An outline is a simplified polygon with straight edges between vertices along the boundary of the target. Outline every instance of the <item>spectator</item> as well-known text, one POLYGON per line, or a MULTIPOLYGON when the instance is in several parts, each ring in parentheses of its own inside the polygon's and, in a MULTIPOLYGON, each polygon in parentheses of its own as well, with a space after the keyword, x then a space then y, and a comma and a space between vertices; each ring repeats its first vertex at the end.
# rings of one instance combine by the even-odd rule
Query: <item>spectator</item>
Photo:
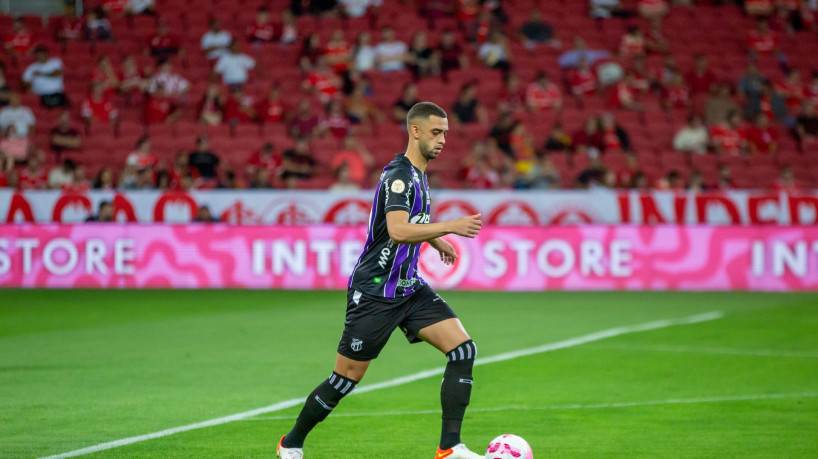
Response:
POLYGON ((514 128, 516 121, 510 112, 500 112, 497 120, 489 132, 489 140, 494 142, 499 149, 507 156, 511 157, 513 155, 510 138, 512 129, 514 128))
POLYGON ((547 151, 562 151, 566 152, 574 150, 573 148, 571 136, 566 133, 561 122, 555 121, 552 125, 551 129, 545 142, 544 149, 547 151))
POLYGON ((280 94, 280 87, 277 85, 272 85, 269 90, 267 97, 260 102, 258 111, 260 119, 263 122, 279 123, 284 119, 285 107, 280 94))
POLYGON ((42 104, 47 108, 64 107, 68 105, 68 100, 64 92, 63 67, 62 61, 58 58, 49 56, 49 52, 47 48, 38 46, 34 51, 36 61, 28 66, 25 70, 23 76, 23 80, 28 87, 30 87, 33 93, 40 96, 42 104))
POLYGON ((382 72, 399 71, 405 69, 405 63, 408 58, 408 48, 405 43, 395 38, 394 30, 390 27, 386 26, 381 29, 381 41, 375 46, 377 68, 382 72))
POLYGON ((755 62, 750 61, 745 71, 739 79, 736 87, 738 94, 742 99, 745 107, 745 116, 752 116, 755 114, 750 112, 751 108, 759 105, 762 94, 762 86, 765 78, 761 75, 755 62))
POLYGON ((555 47, 559 46, 559 41, 554 39, 554 34, 553 27, 549 24, 543 21, 542 14, 539 9, 532 9, 529 14, 528 20, 518 30, 520 40, 522 41, 527 49, 533 49, 538 45, 550 44, 555 47))
POLYGON ((511 68, 511 61, 512 57, 511 52, 507 44, 507 39, 503 33, 499 31, 495 31, 489 36, 489 40, 485 43, 481 45, 478 51, 478 57, 487 67, 501 70, 507 73, 511 68))
POLYGON ((413 76, 416 81, 421 78, 435 75, 439 73, 438 55, 427 43, 427 34, 423 31, 418 31, 413 34, 412 44, 408 52, 407 65, 413 76))
POLYGON ((234 40, 230 45, 228 51, 220 56, 213 70, 222 76, 223 83, 230 86, 239 86, 245 84, 249 78, 249 71, 255 68, 256 64, 255 59, 246 54, 240 53, 240 43, 234 40))
POLYGON ((216 19, 211 19, 209 23, 209 30, 201 37, 201 49, 209 59, 214 60, 228 53, 228 49, 233 40, 230 32, 222 28, 220 22, 216 19))
POLYGON ((644 56, 646 52, 645 39, 642 30, 637 26, 630 26, 625 34, 622 35, 619 48, 620 57, 624 59, 629 59, 638 56, 644 56))
POLYGON ((500 112, 515 112, 527 108, 526 99, 527 91, 521 87, 519 77, 513 73, 509 73, 503 78, 504 84, 497 96, 497 110, 500 112))
POLYGON ((673 139, 673 148, 678 151, 689 153, 693 153, 702 154, 706 153, 710 141, 708 133, 700 116, 695 115, 688 116, 686 124, 676 133, 673 139))
POLYGON ((767 17, 773 13, 773 0, 745 0, 744 5, 745 11, 748 16, 761 17, 767 17))
POLYGON ((792 168, 788 166, 781 167, 780 176, 774 181, 773 188, 776 191, 782 191, 791 194, 797 193, 801 191, 798 181, 795 179, 792 168))
POLYGON ((337 0, 309 0, 308 5, 308 11, 310 15, 320 17, 333 17, 336 9, 338 8, 337 0))
POLYGON ((469 155, 464 158, 462 162, 461 177, 465 188, 478 189, 491 189, 499 187, 501 180, 501 176, 498 171, 502 169, 502 159, 492 155, 484 141, 475 141, 471 143, 469 155))
POLYGON ((585 60, 589 68, 593 66, 597 61, 609 58, 611 55, 609 51, 605 50, 601 50, 587 49, 585 40, 579 36, 574 37, 574 44, 573 48, 561 54, 558 59, 558 63, 561 68, 569 69, 578 67, 582 60, 585 60))
POLYGON ((245 175, 248 179, 252 188, 268 187, 270 183, 270 178, 278 176, 282 163, 282 158, 274 153, 274 145, 268 142, 263 145, 261 149, 253 153, 250 157, 245 168, 245 175), (262 183, 268 186, 261 186, 262 183))
POLYGON ((717 190, 724 190, 736 188, 736 186, 732 178, 730 167, 725 164, 721 164, 718 168, 717 181, 713 188, 717 190))
POLYGON ((232 125, 239 123, 246 123, 255 121, 259 118, 256 109, 256 104, 252 96, 245 94, 240 86, 234 86, 231 90, 230 96, 225 105, 225 119, 232 125))
POLYGON ((361 18, 368 14, 367 12, 372 15, 377 16, 377 9, 382 5, 382 0, 340 0, 339 2, 345 15, 352 18, 361 18))
POLYGON ((81 106, 81 115, 85 122, 86 126, 96 123, 106 124, 110 122, 115 122, 118 117, 118 111, 114 106, 110 99, 106 98, 104 92, 104 86, 100 83, 92 83, 91 90, 89 96, 84 100, 81 106))
POLYGON ((335 139, 340 140, 345 138, 350 133, 351 124, 344 111, 342 102, 338 100, 333 100, 327 105, 326 116, 322 123, 322 131, 329 132, 335 139))
POLYGON ((345 99, 345 110, 350 120, 354 124, 366 124, 382 122, 384 118, 383 114, 372 101, 365 94, 367 86, 363 81, 355 84, 352 94, 345 99))
POLYGON ((758 19, 756 25, 756 29, 748 33, 747 41, 747 48, 751 55, 759 54, 763 55, 777 53, 779 45, 779 39, 777 33, 770 30, 769 25, 766 19, 758 19))
POLYGON ((728 115, 727 119, 711 126, 710 131, 710 136, 713 147, 716 153, 722 155, 731 155, 736 156, 741 154, 745 149, 745 138, 743 133, 741 116, 738 111, 733 111, 728 115))
POLYGON ((155 188, 163 191, 171 189, 170 175, 165 169, 161 169, 156 173, 155 182, 155 188))
POLYGON ((163 85, 159 84, 156 88, 155 92, 148 97, 145 105, 144 116, 144 121, 148 124, 159 124, 163 123, 170 124, 175 123, 182 115, 182 109, 174 103, 172 99, 165 94, 165 90, 163 85))
POLYGON ((729 84, 725 83, 718 86, 717 94, 710 98, 707 102, 705 110, 705 120, 708 125, 713 125, 725 122, 730 114, 741 111, 740 106, 731 98, 731 88, 729 84))
POLYGON ((569 73, 569 82, 572 94, 582 103, 585 96, 596 92, 598 88, 598 82, 596 74, 591 69, 588 62, 585 58, 581 58, 576 68, 569 73))
POLYGON ((547 74, 542 71, 538 71, 535 81, 529 84, 526 93, 526 105, 528 109, 532 111, 555 110, 559 111, 562 107, 562 95, 561 91, 557 85, 551 82, 547 74))
POLYGON ((169 34, 167 24, 164 20, 160 20, 157 25, 156 33, 148 40, 147 47, 149 54, 159 61, 171 58, 181 54, 181 43, 178 37, 174 34, 169 34))
POLYGON ((336 170, 343 166, 347 168, 346 172, 351 182, 359 186, 365 182, 369 170, 374 163, 374 159, 365 146, 352 136, 348 135, 343 139, 342 148, 331 158, 330 167, 336 170))
POLYGON ((215 187, 217 178, 218 167, 220 163, 220 158, 210 150, 210 146, 208 138, 204 136, 197 138, 195 150, 189 154, 189 164, 191 168, 196 170, 201 178, 205 183, 205 187, 215 187))
POLYGON ((320 56, 317 60, 316 64, 313 69, 309 72, 307 77, 302 83, 301 87, 304 92, 317 96, 321 103, 326 105, 329 101, 341 96, 341 80, 337 75, 329 66, 326 56, 320 56))
MULTIPOLYGON (((811 100, 813 104, 818 103, 818 70, 813 70, 811 77, 811 81, 806 87, 806 95, 807 99, 811 100)), ((2 92, 0 92, 0 105, 2 102, 2 92)), ((2 91, 2 87, 0 87, 0 91, 2 91)), ((2 75, 0 73, 0 78, 2 75)))
POLYGON ((21 105, 21 96, 17 93, 11 93, 8 106, 0 109, 0 130, 7 131, 8 127, 14 125, 18 136, 27 137, 34 134, 36 127, 36 119, 32 111, 28 107, 21 105))
POLYGON ((572 144, 576 153, 586 155, 591 158, 599 157, 601 148, 599 141, 599 121, 598 117, 589 117, 585 122, 582 128, 572 135, 572 144))
POLYGON ((304 38, 299 57, 299 66, 303 72, 308 72, 313 68, 317 61, 318 57, 324 54, 324 50, 321 44, 320 37, 316 32, 304 38))
POLYGON ((122 60, 119 75, 119 92, 126 95, 128 98, 135 92, 141 92, 147 88, 147 81, 139 69, 133 56, 127 56, 122 60))
POLYGON ((536 150, 532 135, 528 131, 524 123, 516 119, 512 125, 509 137, 509 141, 511 148, 512 157, 515 161, 515 167, 518 172, 526 172, 533 164, 535 157, 536 150))
POLYGON ((774 119, 780 122, 784 122, 788 120, 789 116, 786 101, 784 97, 774 89, 773 85, 766 79, 762 84, 760 100, 757 105, 749 107, 745 110, 755 116, 759 113, 765 113, 770 119, 774 119))
POLYGON ((15 169, 14 168, 14 161, 11 159, 6 157, 4 153, 0 150, 0 188, 17 188, 18 182, 15 169))
POLYGON ((311 106, 309 100, 303 99, 298 102, 295 114, 288 124, 288 131, 291 137, 296 139, 317 137, 321 134, 321 123, 319 117, 311 113, 311 106))
POLYGON ((777 153, 778 147, 778 134, 776 129, 770 125, 769 119, 763 112, 757 116, 755 125, 748 128, 746 134, 748 150, 750 154, 773 154, 777 153))
POLYGON ((70 112, 65 110, 60 113, 57 125, 51 129, 49 134, 51 149, 55 154, 56 159, 59 162, 64 151, 76 151, 80 149, 82 145, 82 139, 78 130, 71 126, 70 112))
POLYGON ((135 15, 146 15, 155 16, 157 15, 155 3, 155 0, 128 0, 125 9, 125 13, 130 16, 135 15))
POLYGON ((85 24, 83 17, 77 16, 76 5, 66 5, 65 11, 65 15, 57 18, 57 22, 55 28, 55 40, 61 44, 64 50, 67 45, 67 42, 80 40, 84 38, 85 24))
POLYGON ((112 190, 116 188, 113 178, 113 173, 110 167, 102 167, 98 172, 96 178, 93 183, 93 188, 101 190, 112 190))
POLYGON ((172 169, 169 171, 170 185, 171 189, 181 189, 188 190, 192 188, 195 180, 198 176, 198 171, 190 167, 190 157, 188 153, 180 149, 175 155, 172 169))
POLYGON ((469 32, 468 37, 469 42, 474 43, 481 44, 485 43, 493 32, 502 30, 498 20, 492 15, 490 11, 483 9, 476 18, 466 22, 471 22, 471 26, 461 22, 461 29, 465 29, 469 32))
POLYGON ((589 0, 590 18, 601 19, 613 17, 628 17, 633 15, 633 13, 625 10, 621 7, 620 0, 589 0))
POLYGON ((0 138, 0 151, 2 151, 10 158, 19 163, 24 161, 30 155, 31 151, 35 148, 27 136, 18 136, 15 124, 11 124, 4 130, 4 137, 0 138))
POLYGON ((151 143, 149 137, 143 136, 137 140, 134 151, 129 154, 126 159, 126 166, 132 167, 136 170, 149 169, 153 171, 158 164, 156 156, 151 153, 151 143))
MULTIPOLYGON (((635 56, 631 61, 629 69, 625 72, 630 72, 632 77, 630 84, 631 88, 641 96, 647 95, 651 87, 650 79, 646 65, 646 58, 643 54, 639 56, 635 56)), ((682 83, 684 83, 683 78, 682 79, 682 83)))
POLYGON ((650 21, 658 21, 669 12, 669 6, 667 0, 639 0, 637 7, 640 16, 650 21))
POLYGON ((206 125, 216 125, 221 124, 224 116, 224 112, 225 104, 221 89, 218 84, 209 84, 199 105, 199 122, 206 125))
POLYGON ((128 0, 103 0, 101 7, 104 14, 112 14, 118 17, 122 17, 125 13, 128 5, 128 0))
POLYGON ((457 123, 470 124, 476 123, 487 124, 487 114, 485 109, 476 98, 477 90, 474 83, 466 83, 461 86, 457 99, 454 104, 450 115, 453 121, 457 123))
POLYGON ((324 55, 330 68, 334 71, 339 73, 343 73, 349 70, 352 58, 352 51, 350 46, 344 38, 344 33, 342 29, 335 29, 332 33, 331 38, 324 50, 324 55))
POLYGON ((311 178, 315 172, 316 162, 310 150, 308 142, 304 139, 297 139, 293 147, 284 151, 282 165, 282 177, 289 188, 295 187, 298 181, 311 178))
POLYGON ((524 175, 519 178, 515 184, 515 188, 538 189, 556 189, 560 187, 561 179, 559 172, 548 155, 542 154, 537 154, 537 160, 532 168, 524 175))
POLYGON ((11 88, 8 84, 6 73, 5 65, 0 61, 0 109, 9 105, 11 97, 12 92, 11 88))
POLYGON ((631 152, 629 136, 625 130, 617 124, 614 114, 609 111, 600 116, 600 130, 598 134, 598 142, 603 152, 619 151, 626 152, 631 152))
POLYGON ((30 32, 29 32, 20 18, 16 18, 12 24, 12 32, 6 35, 4 39, 4 47, 9 55, 16 59, 21 55, 28 53, 31 49, 34 43, 34 38, 30 32))
POLYGON ((92 215, 86 218, 85 222, 109 223, 114 222, 114 208, 113 204, 109 201, 101 201, 98 207, 97 215, 92 215))
POLYGON ((796 68, 792 68, 787 73, 785 79, 774 84, 774 90, 784 98, 788 110, 793 111, 798 110, 807 95, 807 89, 803 83, 800 76, 800 71, 796 68))
POLYGON ((660 21, 656 20, 650 22, 649 28, 645 36, 645 47, 648 52, 654 54, 666 54, 670 52, 670 42, 663 36, 660 25, 660 21))
POLYGON ((342 163, 339 167, 335 168, 335 174, 336 180, 329 188, 330 191, 358 190, 361 188, 359 184, 352 180, 350 176, 349 167, 346 163, 342 163))
POLYGON ((356 70, 362 72, 366 72, 374 69, 377 55, 377 51, 371 44, 370 32, 364 31, 358 35, 354 49, 354 62, 356 70))
POLYGON ((199 223, 213 223, 220 222, 220 220, 213 216, 208 206, 204 205, 198 208, 196 217, 194 218, 194 222, 199 223))
POLYGON ((634 84, 634 77, 632 72, 628 71, 625 75, 625 78, 617 82, 612 88, 610 98, 610 106, 614 108, 639 111, 644 111, 644 107, 641 103, 637 101, 637 95, 633 88, 634 84))
POLYGON ((98 60, 97 65, 92 73, 91 78, 91 83, 100 83, 103 87, 105 97, 109 98, 115 94, 120 86, 120 80, 108 56, 101 56, 98 60))
POLYGON ((48 188, 53 189, 60 189, 64 187, 69 186, 73 183, 74 176, 75 164, 71 159, 65 159, 61 165, 53 168, 48 174, 48 188))
POLYGON ((93 8, 87 12, 85 20, 85 32, 84 30, 85 39, 92 42, 99 41, 108 41, 112 39, 112 33, 111 24, 105 16, 104 11, 100 8, 93 8))
MULTIPOLYGON (((675 58, 672 54, 668 54, 663 57, 662 66, 653 74, 653 83, 659 87, 663 87, 671 83, 677 74, 682 74, 676 63, 675 58)), ((688 83, 687 79, 684 80, 688 83)))
POLYGON ((687 191, 694 193, 700 193, 707 190, 708 188, 704 183, 704 179, 702 174, 699 169, 692 169, 687 186, 687 191))
POLYGON ((255 19, 247 28, 247 39, 254 44, 258 45, 271 43, 279 39, 280 32, 277 31, 275 26, 270 17, 269 9, 264 6, 258 8, 255 19))
POLYGON ((815 142, 818 138, 818 117, 815 112, 815 104, 810 100, 806 100, 802 105, 801 111, 796 118, 796 123, 794 131, 795 137, 803 148, 804 142, 815 142))
POLYGON ((179 99, 187 93, 190 88, 190 82, 179 73, 174 72, 171 60, 164 60, 159 62, 157 73, 148 81, 147 92, 152 95, 156 93, 159 87, 163 89, 165 96, 175 99, 179 99))
POLYGON ((42 162, 38 154, 29 154, 26 160, 25 166, 19 173, 19 188, 26 190, 39 190, 46 189, 48 179, 46 170, 42 166, 42 162))
POLYGON ((446 29, 441 32, 440 41, 437 50, 439 55, 441 75, 444 81, 448 81, 448 72, 457 69, 467 69, 469 66, 469 60, 462 45, 458 42, 454 32, 450 29, 446 29))
POLYGON ((284 9, 281 13, 281 30, 280 43, 285 46, 296 42, 298 38, 297 24, 291 10, 284 9))
POLYGON ((689 91, 682 75, 678 73, 671 79, 670 83, 663 87, 661 92, 662 98, 662 105, 665 110, 669 111, 673 109, 689 109, 691 104, 689 91))
POLYGON ((392 110, 393 114, 393 121, 400 124, 405 123, 407 113, 413 106, 419 102, 417 98, 417 88, 413 83, 408 83, 403 88, 401 98, 393 104, 392 110))
POLYGON ((713 92, 716 86, 717 81, 715 75, 708 68, 706 57, 702 54, 697 54, 694 58, 694 68, 684 76, 693 96, 701 95, 713 92))

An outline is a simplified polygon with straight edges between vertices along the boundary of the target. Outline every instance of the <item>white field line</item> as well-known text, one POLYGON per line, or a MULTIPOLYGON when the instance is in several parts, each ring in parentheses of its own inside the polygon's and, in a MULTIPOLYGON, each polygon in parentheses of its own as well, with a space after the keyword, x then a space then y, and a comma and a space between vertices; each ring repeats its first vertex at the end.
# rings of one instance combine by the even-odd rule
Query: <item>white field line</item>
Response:
MULTIPOLYGON (((618 327, 539 346, 477 359, 474 365, 482 365, 510 360, 526 356, 577 346, 588 343, 631 333, 660 329, 678 325, 693 324, 715 320, 723 317, 723 312, 715 311, 677 319, 664 319, 636 325, 618 327)), ((163 430, 147 434, 120 439, 42 458, 40 459, 59 459, 84 455, 172 435, 183 432, 220 425, 290 408, 301 405, 305 400, 301 398, 286 400, 272 405, 209 420, 163 430)), ((441 367, 357 388, 351 395, 361 394, 373 391, 402 385, 443 374, 445 368, 441 367)))
MULTIPOLYGON (((711 397, 672 399, 626 402, 591 404, 577 404, 542 406, 534 406, 512 405, 500 407, 474 408, 469 408, 468 412, 532 411, 551 411, 616 408, 666 405, 697 404, 744 401, 813 398, 818 397, 818 392, 809 392, 805 393, 777 394, 763 394, 711 397)), ((440 414, 440 409, 435 410, 398 411, 355 413, 341 413, 333 414, 333 418, 348 417, 373 417, 432 414, 440 414)), ((258 421, 291 420, 298 417, 294 416, 270 416, 250 418, 242 421, 258 421)))
POLYGON ((668 352, 731 355, 761 356, 780 357, 811 358, 818 358, 818 352, 800 351, 782 351, 767 349, 746 349, 734 348, 700 347, 677 346, 663 345, 612 344, 608 345, 596 345, 587 349, 600 349, 623 350, 645 351, 668 352))

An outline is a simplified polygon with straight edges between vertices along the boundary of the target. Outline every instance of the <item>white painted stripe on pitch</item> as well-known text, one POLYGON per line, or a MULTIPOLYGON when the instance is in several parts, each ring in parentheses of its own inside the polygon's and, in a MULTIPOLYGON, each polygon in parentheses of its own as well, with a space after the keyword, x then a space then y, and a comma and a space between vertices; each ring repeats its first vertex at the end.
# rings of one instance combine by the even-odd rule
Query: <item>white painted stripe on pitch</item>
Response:
POLYGON ((733 355, 760 356, 808 358, 818 358, 818 352, 800 351, 782 351, 767 349, 752 349, 705 347, 674 346, 666 345, 644 345, 617 344, 613 345, 596 345, 588 349, 634 350, 639 351, 673 352, 684 353, 697 353, 710 354, 733 355))
MULTIPOLYGON (((693 324, 715 320, 723 317, 723 312, 715 311, 677 319, 669 319, 654 321, 636 325, 618 327, 531 348, 505 353, 490 357, 476 359, 475 365, 481 365, 509 360, 532 355, 576 346, 630 333, 659 329, 679 325, 693 324)), ((45 457, 39 459, 59 459, 84 455, 168 436, 179 433, 224 424, 290 408, 302 404, 306 399, 302 398, 286 400, 272 405, 205 421, 167 429, 156 432, 103 443, 72 451, 45 457)), ((434 376, 443 374, 444 368, 423 371, 386 381, 357 388, 350 396, 402 385, 434 376)))
MULTIPOLYGON (((533 406, 512 405, 500 407, 469 408, 468 412, 533 411, 548 411, 615 408, 664 405, 687 404, 694 404, 782 399, 817 398, 818 393, 812 392, 805 393, 779 394, 763 394, 711 397, 655 400, 643 401, 590 404, 578 404, 543 406, 533 406)), ((340 413, 332 414, 333 418, 346 417, 375 417, 409 415, 440 414, 440 409, 434 410, 400 411, 356 413, 340 413)), ((266 416, 247 419, 241 421, 260 421, 293 420, 298 416, 266 416)))

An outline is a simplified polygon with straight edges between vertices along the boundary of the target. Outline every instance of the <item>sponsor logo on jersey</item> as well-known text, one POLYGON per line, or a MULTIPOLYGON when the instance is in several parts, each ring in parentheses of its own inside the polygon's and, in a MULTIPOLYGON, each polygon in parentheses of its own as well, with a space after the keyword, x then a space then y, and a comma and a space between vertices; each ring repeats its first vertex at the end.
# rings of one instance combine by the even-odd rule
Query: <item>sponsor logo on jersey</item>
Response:
POLYGON ((351 349, 355 352, 357 352, 361 351, 363 343, 361 339, 353 338, 350 345, 351 349))
POLYGON ((392 182, 392 183, 390 188, 392 192, 397 193, 399 194, 404 192, 406 188, 406 187, 405 183, 401 180, 397 179, 392 182))
POLYGON ((413 286, 417 283, 417 279, 412 278, 414 279, 401 279, 397 282, 398 287, 404 287, 404 288, 413 286))
POLYGON ((382 269, 385 269, 388 262, 389 257, 392 251, 388 248, 386 247, 381 250, 381 255, 379 259, 378 264, 382 269))
POLYGON ((410 223, 417 224, 426 224, 430 223, 431 215, 427 213, 426 213, 421 212, 414 215, 410 218, 410 223))

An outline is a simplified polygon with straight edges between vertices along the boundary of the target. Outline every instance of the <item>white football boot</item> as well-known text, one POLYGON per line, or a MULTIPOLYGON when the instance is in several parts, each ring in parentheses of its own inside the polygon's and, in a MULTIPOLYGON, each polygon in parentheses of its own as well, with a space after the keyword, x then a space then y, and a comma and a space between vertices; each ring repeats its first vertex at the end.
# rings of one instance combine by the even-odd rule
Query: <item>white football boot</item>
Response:
POLYGON ((303 452, 302 448, 286 448, 282 446, 282 442, 284 438, 283 436, 277 445, 276 452, 276 457, 280 459, 303 459, 303 452))
POLYGON ((438 446, 435 458, 436 459, 484 459, 484 456, 470 451, 463 443, 459 443, 452 448, 446 450, 442 450, 438 446))

